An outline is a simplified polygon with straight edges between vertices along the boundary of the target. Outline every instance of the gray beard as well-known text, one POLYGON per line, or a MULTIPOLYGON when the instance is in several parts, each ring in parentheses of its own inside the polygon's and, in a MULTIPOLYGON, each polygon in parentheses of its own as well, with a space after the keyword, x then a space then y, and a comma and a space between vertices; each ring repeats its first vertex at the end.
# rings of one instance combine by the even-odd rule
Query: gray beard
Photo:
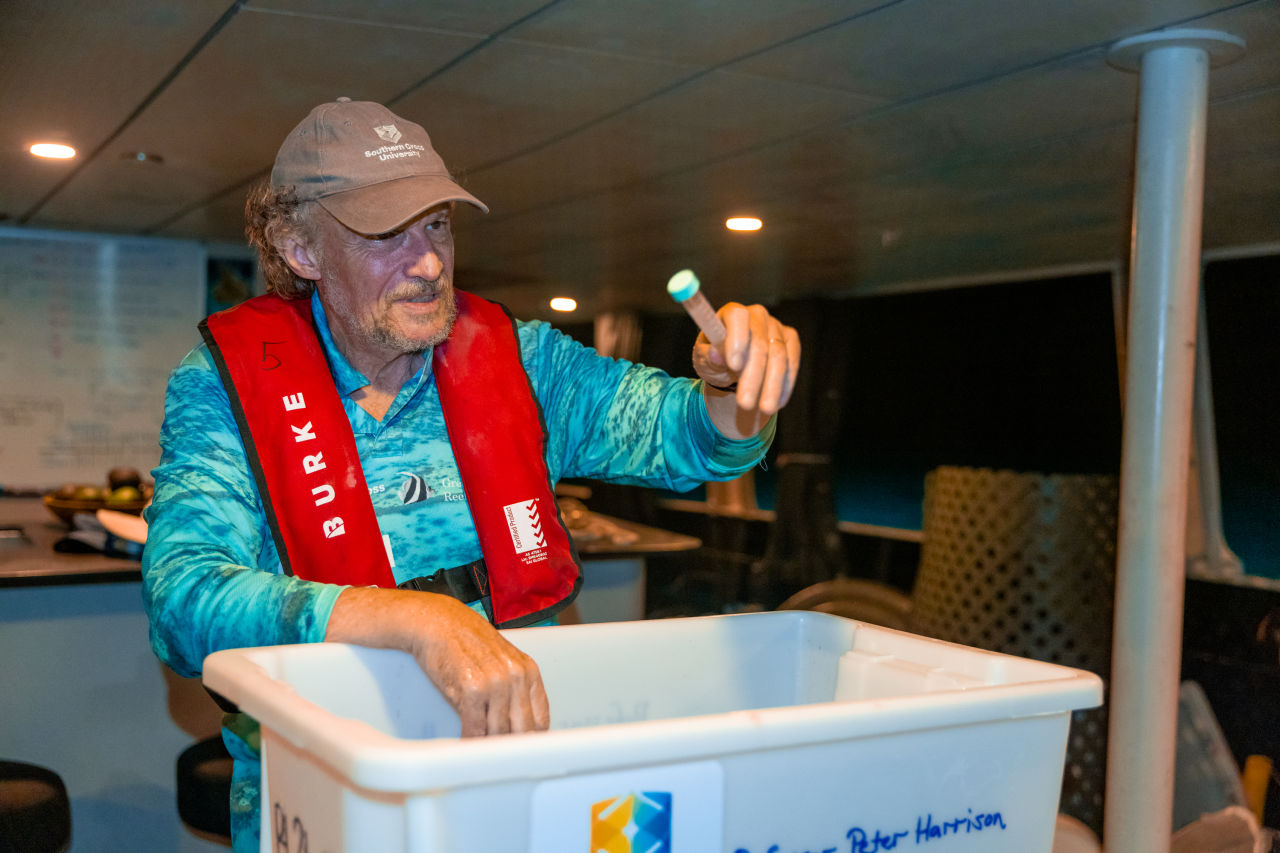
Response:
POLYGON ((370 338, 379 345, 403 354, 422 353, 447 339, 456 320, 458 311, 457 302, 451 291, 446 320, 443 330, 425 342, 415 339, 411 339, 398 333, 388 326, 380 323, 375 325, 369 332, 370 338))

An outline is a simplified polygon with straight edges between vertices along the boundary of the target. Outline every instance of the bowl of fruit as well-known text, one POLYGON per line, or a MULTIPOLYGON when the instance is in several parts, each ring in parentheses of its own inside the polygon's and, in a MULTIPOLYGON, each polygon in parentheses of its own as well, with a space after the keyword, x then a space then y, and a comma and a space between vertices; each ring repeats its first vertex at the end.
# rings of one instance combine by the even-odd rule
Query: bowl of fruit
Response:
POLYGON ((44 496, 44 504, 54 516, 69 526, 73 525, 73 517, 79 513, 94 513, 101 508, 138 515, 151 499, 152 483, 143 480, 137 469, 121 467, 110 470, 103 484, 77 483, 68 483, 44 496))

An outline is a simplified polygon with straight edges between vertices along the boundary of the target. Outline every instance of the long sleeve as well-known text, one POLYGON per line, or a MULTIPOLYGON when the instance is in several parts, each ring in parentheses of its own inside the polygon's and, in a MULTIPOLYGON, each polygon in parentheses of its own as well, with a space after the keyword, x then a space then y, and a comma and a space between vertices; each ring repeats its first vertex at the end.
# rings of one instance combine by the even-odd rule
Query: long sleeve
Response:
POLYGON ((776 418, 756 437, 739 440, 726 438, 710 423, 698 380, 672 378, 661 370, 601 356, 542 322, 518 323, 525 366, 543 410, 548 434, 547 458, 553 479, 580 477, 684 491, 709 480, 732 479, 759 462, 772 441, 776 418))
MULTIPOLYGON (((321 641, 325 636, 329 615, 343 587, 301 580, 284 574, 227 395, 205 347, 197 347, 172 374, 168 388, 154 501, 146 514, 150 530, 143 560, 143 594, 156 655, 181 675, 198 674, 205 656, 222 648, 321 641)), ((543 323, 517 323, 523 365, 543 411, 547 429, 546 459, 553 482, 565 477, 584 477, 682 490, 712 479, 728 479, 757 464, 772 439, 773 421, 758 437, 737 441, 725 438, 711 425, 697 381, 672 378, 655 369, 604 358, 543 323)), ((343 396, 381 529, 394 551, 393 569, 407 578, 477 559, 479 545, 450 449, 438 396, 427 366, 402 392, 392 413, 378 423, 343 396)), ((322 338, 345 385, 361 385, 332 349, 322 325, 322 338)))
POLYGON ((148 540, 143 559, 143 599, 150 621, 151 642, 157 655, 180 675, 198 674, 205 656, 222 648, 320 641, 323 637, 328 616, 342 587, 305 581, 268 570, 280 566, 226 395, 203 347, 196 349, 171 375, 161 436, 162 458, 154 473, 156 483, 153 504, 147 509, 148 540))

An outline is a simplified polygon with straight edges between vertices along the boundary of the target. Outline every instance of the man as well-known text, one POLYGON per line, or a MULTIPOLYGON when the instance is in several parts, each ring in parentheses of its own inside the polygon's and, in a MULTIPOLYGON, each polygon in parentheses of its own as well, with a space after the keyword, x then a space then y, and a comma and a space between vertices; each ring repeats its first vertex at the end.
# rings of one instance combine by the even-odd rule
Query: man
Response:
MULTIPOLYGON (((407 650, 460 714, 463 736, 539 730, 550 724, 547 700, 536 665, 493 628, 550 623, 580 588, 580 570, 567 532, 556 514, 551 488, 561 477, 588 477, 682 489, 707 480, 731 479, 760 461, 772 437, 774 416, 791 394, 801 352, 798 337, 759 306, 726 305, 720 312, 729 334, 720 348, 699 336, 692 355, 699 382, 599 356, 542 323, 513 322, 498 306, 454 289, 452 214, 456 202, 488 209, 453 181, 422 128, 373 103, 340 100, 317 107, 283 142, 269 183, 252 193, 246 213, 270 293, 206 320, 203 343, 171 374, 143 573, 153 648, 180 675, 197 675, 205 655, 222 648, 328 640, 407 650)), ((258 770, 253 722, 234 718, 223 736, 236 759, 232 817, 236 850, 256 849, 258 770)))

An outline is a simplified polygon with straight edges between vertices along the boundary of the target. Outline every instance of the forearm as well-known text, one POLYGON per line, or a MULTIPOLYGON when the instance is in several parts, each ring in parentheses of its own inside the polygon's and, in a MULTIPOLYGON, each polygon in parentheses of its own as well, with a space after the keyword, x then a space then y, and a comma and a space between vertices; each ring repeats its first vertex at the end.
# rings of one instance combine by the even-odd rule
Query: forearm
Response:
POLYGON ((425 651, 428 635, 425 629, 433 623, 433 609, 437 620, 443 601, 440 595, 415 591, 366 587, 351 587, 343 590, 336 600, 328 619, 324 637, 325 641, 350 643, 377 648, 399 649, 417 655, 425 651))
POLYGON ((549 722, 549 708, 539 672, 533 660, 512 645, 481 616, 469 607, 447 596, 416 591, 354 587, 343 590, 332 609, 325 638, 329 641, 403 650, 413 655, 426 675, 459 713, 463 737, 547 729, 549 722))
POLYGON ((703 401, 699 383, 689 379, 674 379, 661 370, 602 357, 539 323, 523 327, 526 366, 542 404, 548 432, 547 460, 553 478, 578 477, 677 490, 689 489, 708 480, 730 479, 757 463, 769 445, 773 426, 767 418, 744 438, 737 440, 715 426, 703 401))

